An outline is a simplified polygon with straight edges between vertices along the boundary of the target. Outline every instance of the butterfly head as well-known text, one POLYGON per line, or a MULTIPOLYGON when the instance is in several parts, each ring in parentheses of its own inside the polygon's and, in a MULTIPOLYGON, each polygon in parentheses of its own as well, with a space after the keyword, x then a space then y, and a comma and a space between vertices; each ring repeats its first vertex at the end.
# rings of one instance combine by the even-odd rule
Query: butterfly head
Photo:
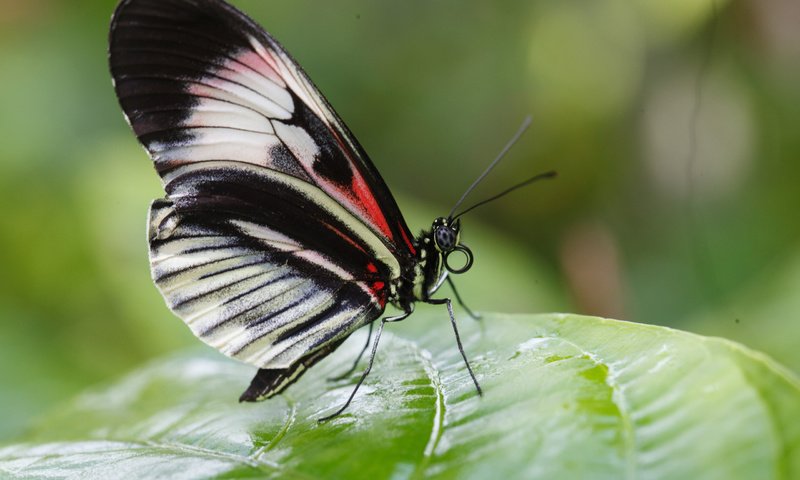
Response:
POLYGON ((436 250, 442 254, 446 269, 451 273, 458 274, 463 273, 471 268, 473 261, 473 256, 471 251, 467 246, 460 243, 460 220, 450 218, 440 217, 435 219, 432 225, 432 232, 433 242, 436 250), (454 260, 455 266, 450 263, 450 255, 457 251, 464 256, 463 264, 458 260, 454 260))

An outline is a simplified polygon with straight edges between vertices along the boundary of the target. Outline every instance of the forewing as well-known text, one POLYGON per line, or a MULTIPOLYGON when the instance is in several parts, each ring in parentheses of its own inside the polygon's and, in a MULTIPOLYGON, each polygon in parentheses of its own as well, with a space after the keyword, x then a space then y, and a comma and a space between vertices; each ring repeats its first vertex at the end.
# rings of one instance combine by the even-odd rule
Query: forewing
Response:
POLYGON ((171 187, 168 173, 187 164, 227 162, 230 168, 254 166, 290 175, 315 186, 365 224, 399 258, 412 258, 415 252, 408 229, 390 192, 363 150, 303 71, 281 46, 249 18, 234 8, 219 0, 125 0, 119 5, 112 22, 110 38, 110 63, 118 97, 133 129, 152 157, 167 189, 171 187))

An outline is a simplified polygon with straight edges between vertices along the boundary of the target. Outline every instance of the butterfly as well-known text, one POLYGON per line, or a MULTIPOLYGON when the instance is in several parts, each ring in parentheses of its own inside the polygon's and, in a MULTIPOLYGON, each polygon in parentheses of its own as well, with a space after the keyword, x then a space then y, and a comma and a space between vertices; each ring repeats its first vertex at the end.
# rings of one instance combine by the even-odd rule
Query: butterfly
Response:
POLYGON ((344 342, 357 329, 369 325, 367 342, 347 375, 351 374, 370 344, 374 322, 381 317, 373 340, 369 362, 347 402, 327 419, 344 412, 369 373, 385 323, 407 319, 417 302, 446 305, 459 349, 478 393, 482 391, 463 350, 450 299, 432 296, 447 281, 463 306, 449 275, 467 272, 474 262, 471 250, 461 242, 458 214, 439 218, 417 237, 412 235, 389 189, 367 154, 298 64, 276 40, 242 12, 220 0, 122 0, 112 18, 109 40, 109 63, 118 100, 131 127, 151 158, 167 195, 151 203, 148 226, 149 258, 153 280, 171 310, 204 342, 227 355, 260 369, 239 401, 257 401, 277 395, 344 342), (381 318, 388 304, 398 308, 400 314, 381 318), (456 252, 461 260, 449 261, 456 252))

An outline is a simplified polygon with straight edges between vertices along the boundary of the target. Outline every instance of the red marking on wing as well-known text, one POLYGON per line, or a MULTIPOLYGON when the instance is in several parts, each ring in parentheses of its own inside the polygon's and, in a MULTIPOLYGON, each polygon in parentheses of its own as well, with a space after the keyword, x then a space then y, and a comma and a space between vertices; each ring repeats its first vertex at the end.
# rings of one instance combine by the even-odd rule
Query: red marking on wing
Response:
POLYGON ((389 227, 383 212, 377 202, 374 195, 358 169, 358 162, 355 161, 351 148, 344 142, 339 133, 326 119, 324 119, 329 131, 350 163, 352 169, 353 177, 350 187, 350 191, 345 194, 353 200, 353 206, 359 210, 364 214, 372 225, 376 228, 388 239, 393 242, 397 242, 389 227))
POLYGON ((398 229, 401 233, 405 242, 409 249, 412 254, 412 255, 416 255, 417 253, 412 241, 411 240, 406 234, 406 230, 403 225, 399 220, 398 223, 398 229))
POLYGON ((359 172, 354 171, 353 180, 351 186, 352 190, 358 201, 358 205, 370 221, 371 224, 378 228, 383 235, 390 240, 395 241, 391 231, 380 207, 368 186, 359 172))
POLYGON ((385 289, 386 284, 382 281, 374 281, 369 287, 373 295, 378 301, 381 307, 381 308, 385 307, 388 293, 385 289))
MULTIPOLYGON (((331 135, 351 164, 353 176, 349 191, 333 187, 346 197, 350 204, 350 208, 357 210, 363 215, 369 224, 391 242, 397 244, 398 242, 388 224, 386 217, 369 185, 361 175, 360 166, 362 165, 349 142, 342 138, 343 134, 331 119, 331 115, 326 113, 327 109, 324 100, 320 101, 315 97, 322 97, 312 84, 311 91, 306 90, 300 82, 293 86, 294 80, 302 79, 285 77, 286 73, 280 67, 286 60, 277 55, 272 45, 265 48, 257 52, 247 51, 238 59, 243 63, 259 72, 264 71, 267 77, 273 80, 278 77, 276 83, 282 86, 287 85, 305 101, 309 99, 313 104, 307 105, 321 114, 320 118, 326 125, 331 135)), ((416 252, 411 241, 407 237, 402 221, 398 221, 399 228, 410 251, 415 255, 416 252)), ((329 194, 333 194, 331 185, 325 185, 323 181, 319 186, 329 194)))
POLYGON ((378 272, 378 268, 377 267, 374 263, 370 262, 367 266, 367 270, 371 273, 376 273, 378 272))
POLYGON ((343 232, 333 226, 323 222, 323 225, 337 235, 362 252, 367 253, 365 249, 351 238, 343 232))

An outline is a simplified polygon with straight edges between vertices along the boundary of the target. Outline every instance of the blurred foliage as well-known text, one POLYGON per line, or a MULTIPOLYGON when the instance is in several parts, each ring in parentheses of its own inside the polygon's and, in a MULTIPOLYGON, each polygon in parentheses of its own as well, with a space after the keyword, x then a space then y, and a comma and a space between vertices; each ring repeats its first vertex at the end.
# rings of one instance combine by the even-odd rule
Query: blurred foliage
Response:
MULTIPOLYGON (((800 199, 800 151, 800 29, 795 28, 800 6, 795 0, 566 0, 401 2, 352 0, 338 2, 241 0, 235 3, 258 20, 294 54, 365 146, 404 208, 415 232, 443 213, 496 154, 526 114, 533 114, 534 126, 472 198, 477 201, 535 172, 556 168, 561 176, 482 208, 465 218, 465 238, 476 254, 476 268, 458 280, 462 292, 477 309, 504 311, 574 311, 663 324, 744 341, 800 371, 798 273, 800 225, 794 210, 800 199)), ((0 8, 0 57, 3 67, 0 94, 0 203, 0 332, 0 439, 21 431, 33 415, 87 385, 113 377, 152 356, 196 343, 186 328, 168 312, 148 277, 144 231, 147 204, 160 194, 158 178, 124 122, 112 90, 106 64, 106 36, 113 0, 5 0, 0 8)))

